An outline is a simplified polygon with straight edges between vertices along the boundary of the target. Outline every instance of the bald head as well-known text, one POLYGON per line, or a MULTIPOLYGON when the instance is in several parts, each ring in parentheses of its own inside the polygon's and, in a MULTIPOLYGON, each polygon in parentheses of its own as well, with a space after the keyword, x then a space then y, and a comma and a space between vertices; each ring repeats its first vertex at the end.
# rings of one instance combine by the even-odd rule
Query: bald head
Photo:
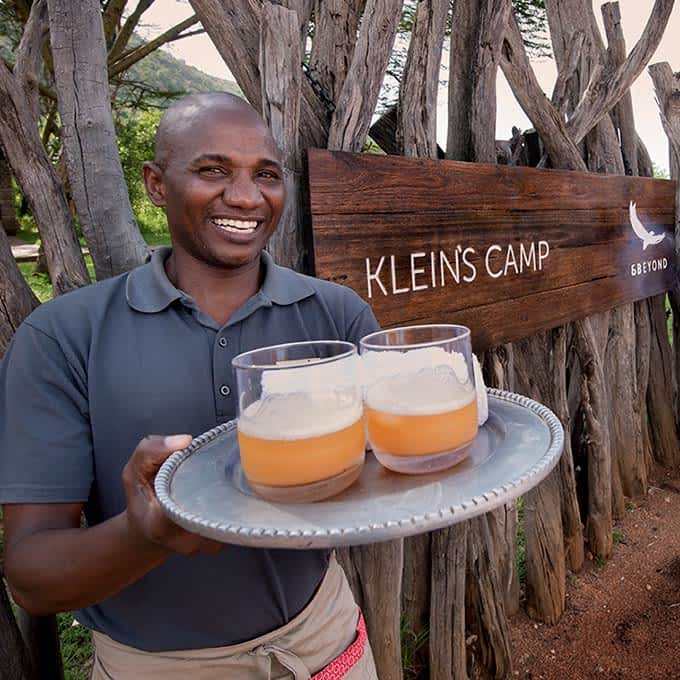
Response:
POLYGON ((156 132, 154 147, 154 160, 162 169, 166 166, 176 146, 187 139, 187 135, 217 121, 224 121, 227 125, 230 120, 236 120, 263 131, 271 140, 276 145, 264 120, 244 99, 229 93, 214 92, 188 95, 177 100, 164 112, 156 132))

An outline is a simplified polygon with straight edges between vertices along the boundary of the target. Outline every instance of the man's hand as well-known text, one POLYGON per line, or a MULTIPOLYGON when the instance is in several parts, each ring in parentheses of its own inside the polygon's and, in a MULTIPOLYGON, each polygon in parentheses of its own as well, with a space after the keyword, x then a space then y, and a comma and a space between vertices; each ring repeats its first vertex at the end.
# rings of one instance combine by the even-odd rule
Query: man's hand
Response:
POLYGON ((223 547, 222 543, 198 536, 183 529, 169 519, 162 510, 154 491, 154 479, 163 462, 174 452, 188 446, 192 439, 190 435, 179 435, 165 436, 149 435, 140 441, 123 471, 123 479, 127 503, 126 513, 130 531, 140 539, 184 555, 207 554, 219 552, 223 547))

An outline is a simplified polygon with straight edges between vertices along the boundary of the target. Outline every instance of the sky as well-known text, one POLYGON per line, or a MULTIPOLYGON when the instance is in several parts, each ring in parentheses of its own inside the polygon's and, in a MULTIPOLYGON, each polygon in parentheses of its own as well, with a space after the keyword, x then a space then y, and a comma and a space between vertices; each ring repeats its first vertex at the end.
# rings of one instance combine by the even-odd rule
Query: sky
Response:
MULTIPOLYGON (((645 143, 655 164, 664 170, 668 169, 668 143, 661 125, 651 79, 645 70, 631 88, 637 130, 645 143)), ((175 56, 211 75, 226 79, 234 79, 206 34, 177 41, 168 47, 168 51, 175 56)), ((141 32, 146 37, 154 36, 192 14, 191 6, 185 0, 157 0, 143 16, 144 28, 141 32)), ((517 103, 502 74, 499 74, 497 86, 497 139, 509 139, 513 125, 525 129, 532 125, 517 103)), ((619 0, 623 28, 627 49, 631 50, 642 32, 655 0, 619 0)), ((675 5, 663 38, 650 63, 668 61, 675 72, 680 70, 680 4, 675 5)), ((556 75, 555 64, 550 58, 533 61, 533 67, 539 82, 546 93, 550 96, 556 75)), ((439 96, 438 117, 438 135, 440 146, 446 146, 446 91, 441 91, 439 96)), ((596 15, 601 24, 600 6, 607 0, 593 0, 596 15)))

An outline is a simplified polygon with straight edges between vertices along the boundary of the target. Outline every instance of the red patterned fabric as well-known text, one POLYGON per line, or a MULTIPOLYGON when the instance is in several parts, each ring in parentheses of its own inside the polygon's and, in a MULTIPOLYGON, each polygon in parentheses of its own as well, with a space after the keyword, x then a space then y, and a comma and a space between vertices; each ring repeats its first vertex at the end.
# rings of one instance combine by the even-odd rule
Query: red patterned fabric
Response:
POLYGON ((338 680, 344 678, 349 671, 355 666, 364 655, 367 636, 365 621, 362 613, 360 611, 357 627, 357 635, 354 641, 344 652, 318 673, 312 676, 312 680, 338 680))

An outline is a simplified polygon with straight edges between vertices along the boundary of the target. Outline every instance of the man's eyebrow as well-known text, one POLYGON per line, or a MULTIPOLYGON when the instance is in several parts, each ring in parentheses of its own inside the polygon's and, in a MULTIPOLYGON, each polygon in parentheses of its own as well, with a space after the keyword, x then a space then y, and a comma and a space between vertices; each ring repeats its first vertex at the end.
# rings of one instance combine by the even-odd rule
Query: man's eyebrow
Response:
MULTIPOLYGON (((227 165, 233 162, 231 158, 222 154, 206 153, 199 156, 191 161, 191 165, 193 166, 208 162, 227 164, 227 165)), ((282 171, 283 169, 281 163, 275 159, 263 158, 257 162, 257 166, 274 166, 282 171)))

